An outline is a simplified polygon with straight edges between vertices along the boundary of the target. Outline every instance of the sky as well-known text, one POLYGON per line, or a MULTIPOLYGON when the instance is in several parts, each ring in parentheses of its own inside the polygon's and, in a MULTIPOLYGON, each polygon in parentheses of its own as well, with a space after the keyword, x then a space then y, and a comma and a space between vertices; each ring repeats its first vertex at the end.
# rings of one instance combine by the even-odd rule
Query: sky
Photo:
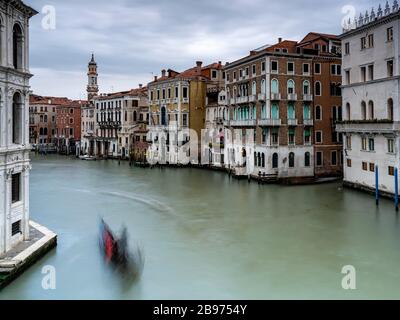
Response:
POLYGON ((224 63, 238 59, 248 54, 250 50, 269 44, 276 43, 279 37, 292 40, 300 40, 310 31, 335 34, 340 34, 342 30, 341 23, 343 18, 353 14, 376 8, 380 2, 368 0, 345 1, 341 0, 169 0, 23 0, 26 4, 36 9, 40 13, 30 20, 30 70, 34 75, 30 82, 33 92, 41 95, 60 96, 78 99, 86 99, 87 65, 93 52, 98 65, 100 93, 128 90, 149 82, 165 68, 182 71, 195 65, 195 61, 199 60, 206 64, 220 61, 224 63))

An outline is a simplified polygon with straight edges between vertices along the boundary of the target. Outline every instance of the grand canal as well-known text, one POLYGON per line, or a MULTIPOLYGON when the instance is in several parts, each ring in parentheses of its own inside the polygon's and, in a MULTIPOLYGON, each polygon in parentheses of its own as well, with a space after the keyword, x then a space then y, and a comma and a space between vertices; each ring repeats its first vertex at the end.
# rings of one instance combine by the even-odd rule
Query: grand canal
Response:
POLYGON ((391 201, 383 200, 377 209, 373 197, 356 191, 342 189, 339 183, 293 187, 266 185, 233 180, 223 173, 189 169, 151 169, 131 168, 126 162, 106 161, 91 162, 56 156, 32 156, 33 168, 31 175, 31 218, 58 233, 58 247, 47 255, 9 286, 0 292, 0 299, 274 299, 288 298, 317 299, 400 298, 400 223, 391 201), (141 279, 133 283, 119 277, 103 264, 98 248, 98 221, 101 216, 118 230, 124 222, 128 228, 131 242, 139 244, 145 253, 145 266, 141 279), (357 272, 357 290, 343 291, 341 270, 344 265, 353 265, 357 272), (55 290, 42 290, 42 268, 47 265, 55 266, 57 281, 55 290))

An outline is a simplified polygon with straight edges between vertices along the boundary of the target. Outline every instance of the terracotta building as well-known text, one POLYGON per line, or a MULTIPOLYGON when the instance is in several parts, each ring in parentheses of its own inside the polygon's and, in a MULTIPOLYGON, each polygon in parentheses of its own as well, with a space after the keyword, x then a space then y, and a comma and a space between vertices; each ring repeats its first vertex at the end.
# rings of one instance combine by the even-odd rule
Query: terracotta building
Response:
POLYGON ((67 98, 49 97, 34 95, 30 95, 29 110, 29 140, 31 144, 42 145, 54 144, 56 135, 56 122, 57 108, 62 105, 67 104, 69 100, 67 98))
POLYGON ((89 104, 87 101, 77 100, 79 101, 70 101, 66 104, 62 105, 57 108, 56 123, 56 134, 57 146, 60 153, 69 154, 74 154, 76 150, 76 145, 81 139, 81 110, 82 106, 89 104))
POLYGON ((341 148, 339 137, 334 138, 333 109, 337 118, 341 108, 339 87, 340 83, 340 42, 336 36, 310 33, 300 42, 279 39, 275 45, 268 45, 252 51, 246 57, 225 65, 226 96, 230 119, 226 124, 231 136, 229 147, 225 148, 225 157, 234 174, 240 176, 261 175, 274 180, 293 180, 314 179, 314 175, 339 175, 341 164, 339 156, 341 148), (334 157, 332 151, 336 152, 336 161, 331 162, 334 157), (330 73, 331 68, 335 68, 335 74, 330 73), (335 84, 335 91, 331 90, 331 85, 335 84))

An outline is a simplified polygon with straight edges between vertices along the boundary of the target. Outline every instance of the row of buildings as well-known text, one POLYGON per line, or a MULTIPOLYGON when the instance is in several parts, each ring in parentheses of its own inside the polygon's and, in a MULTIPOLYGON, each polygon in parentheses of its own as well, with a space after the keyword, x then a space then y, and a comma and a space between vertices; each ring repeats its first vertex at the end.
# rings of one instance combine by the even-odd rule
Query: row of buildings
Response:
MULTIPOLYGON (((394 193, 393 177, 399 158, 399 63, 399 5, 395 0, 392 6, 388 4, 348 22, 341 36, 311 32, 299 41, 279 39, 276 43, 251 50, 249 55, 223 65, 220 61, 205 65, 199 60, 191 69, 180 71, 165 69, 145 87, 109 94, 99 94, 97 65, 93 55, 88 67, 88 101, 81 104, 81 120, 80 137, 73 137, 79 141, 79 153, 101 158, 132 157, 137 161, 153 164, 184 165, 204 165, 226 169, 238 177, 252 177, 275 181, 304 182, 326 177, 344 177, 345 184, 374 190, 377 179, 377 168, 381 168, 378 178, 379 187, 383 192, 394 193)), ((46 131, 64 137, 65 130, 57 131, 57 126, 46 131)), ((56 99, 52 103, 64 104, 56 99)))

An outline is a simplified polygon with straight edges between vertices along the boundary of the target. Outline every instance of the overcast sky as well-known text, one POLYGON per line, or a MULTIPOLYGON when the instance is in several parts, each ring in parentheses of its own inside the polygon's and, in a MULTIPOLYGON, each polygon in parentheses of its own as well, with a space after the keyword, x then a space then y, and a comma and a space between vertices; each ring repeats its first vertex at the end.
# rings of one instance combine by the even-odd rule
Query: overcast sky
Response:
POLYGON ((101 93, 130 89, 148 82, 164 68, 170 68, 180 71, 195 65, 196 59, 208 64, 215 61, 232 61, 246 55, 250 50, 266 44, 275 43, 279 37, 292 40, 299 40, 310 31, 338 34, 341 32, 342 8, 346 5, 353 5, 358 14, 377 6, 380 2, 368 0, 231 0, 102 0, 24 0, 25 3, 35 8, 40 14, 32 18, 30 29, 30 68, 34 76, 31 81, 32 89, 36 94, 86 98, 87 66, 91 53, 94 51, 99 70, 99 84, 101 93), (45 16, 41 11, 45 5, 53 5, 56 11, 56 30, 44 29, 41 24, 45 16))

